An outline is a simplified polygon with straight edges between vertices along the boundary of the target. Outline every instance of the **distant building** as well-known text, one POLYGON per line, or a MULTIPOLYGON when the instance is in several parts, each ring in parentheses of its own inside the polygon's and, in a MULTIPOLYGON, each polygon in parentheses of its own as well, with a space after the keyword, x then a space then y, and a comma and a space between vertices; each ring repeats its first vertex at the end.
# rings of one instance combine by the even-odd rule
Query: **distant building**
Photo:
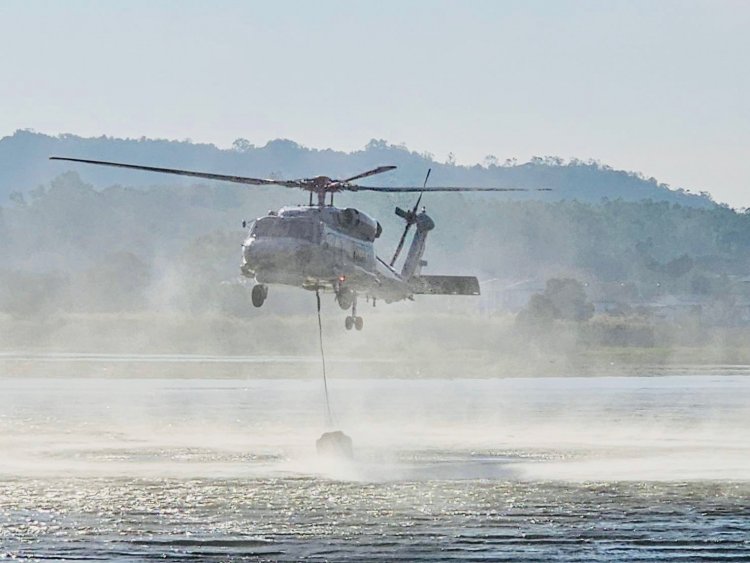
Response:
POLYGON ((506 279, 491 279, 480 283, 481 292, 480 305, 482 312, 489 314, 503 312, 516 313, 526 307, 532 295, 545 292, 546 280, 526 280, 514 282, 506 279))

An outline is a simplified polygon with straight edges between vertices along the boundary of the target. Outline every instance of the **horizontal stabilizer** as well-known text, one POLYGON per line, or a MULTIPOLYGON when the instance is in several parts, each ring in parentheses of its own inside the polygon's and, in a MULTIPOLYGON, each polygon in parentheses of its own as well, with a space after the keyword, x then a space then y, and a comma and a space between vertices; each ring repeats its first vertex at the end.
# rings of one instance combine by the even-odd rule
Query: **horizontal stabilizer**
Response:
POLYGON ((480 290, 479 283, 476 277, 470 276, 445 276, 427 275, 415 277, 410 280, 410 284, 415 294, 452 295, 480 295, 480 290))

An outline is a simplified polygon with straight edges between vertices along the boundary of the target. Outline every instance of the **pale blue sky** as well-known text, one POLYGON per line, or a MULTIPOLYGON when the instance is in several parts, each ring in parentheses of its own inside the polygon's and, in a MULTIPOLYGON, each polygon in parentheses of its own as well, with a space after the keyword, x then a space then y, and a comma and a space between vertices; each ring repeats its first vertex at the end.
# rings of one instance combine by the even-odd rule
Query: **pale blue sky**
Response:
POLYGON ((23 127, 49 133, 190 139, 226 147, 239 136, 259 145, 282 136, 312 147, 352 150, 363 147, 370 138, 382 138, 443 159, 452 151, 460 163, 480 162, 487 154, 524 160, 533 155, 594 158, 619 168, 640 171, 675 186, 710 191, 717 200, 750 207, 750 1, 469 1, 176 1, 4 0, 0 4, 0 137, 23 127))

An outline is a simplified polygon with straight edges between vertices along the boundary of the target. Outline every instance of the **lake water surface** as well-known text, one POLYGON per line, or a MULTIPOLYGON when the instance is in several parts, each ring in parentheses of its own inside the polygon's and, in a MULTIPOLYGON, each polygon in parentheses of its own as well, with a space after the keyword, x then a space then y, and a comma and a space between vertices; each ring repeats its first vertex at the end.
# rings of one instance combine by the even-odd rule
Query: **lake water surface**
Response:
POLYGON ((178 379, 0 378, 0 558, 144 560, 426 560, 530 560, 750 560, 750 376, 712 375, 589 378, 364 380, 332 378, 329 382, 336 425, 354 440, 355 460, 322 459, 316 456, 314 442, 325 429, 322 383, 304 379, 178 379))

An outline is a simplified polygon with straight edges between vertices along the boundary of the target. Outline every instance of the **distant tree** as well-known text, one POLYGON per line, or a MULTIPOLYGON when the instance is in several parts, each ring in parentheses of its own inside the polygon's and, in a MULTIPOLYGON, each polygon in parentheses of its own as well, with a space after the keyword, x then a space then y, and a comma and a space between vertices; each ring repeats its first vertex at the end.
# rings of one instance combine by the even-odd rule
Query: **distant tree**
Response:
POLYGON ((36 188, 31 190, 29 194, 31 197, 32 201, 34 201, 42 199, 46 193, 46 188, 44 185, 40 185, 36 188))
POLYGON ((79 306, 88 310, 109 312, 142 309, 146 303, 145 293, 151 281, 151 271, 150 266, 131 252, 121 251, 110 254, 100 263, 95 265, 83 273, 76 281, 74 290, 78 296, 76 300, 79 306))
POLYGON ((544 295, 552 304, 556 312, 556 318, 564 320, 581 321, 585 321, 591 318, 594 312, 594 305, 587 301, 583 284, 577 280, 568 278, 559 279, 554 278, 547 281, 544 295))
POLYGON ((678 278, 683 276, 692 270, 694 265, 693 259, 687 253, 680 256, 667 262, 662 263, 647 255, 644 255, 644 263, 647 269, 653 272, 664 274, 673 278, 678 278))
POLYGON ((0 275, 0 310, 15 317, 22 318, 44 317, 52 313, 61 306, 63 300, 62 296, 67 286, 67 281, 64 277, 53 274, 42 274, 18 271, 2 271, 0 275))
POLYGON ((564 159, 558 156, 545 156, 543 159, 543 163, 549 166, 564 166, 564 159))
POLYGON ((558 312, 551 300, 542 294, 533 294, 526 307, 517 316, 516 321, 519 325, 529 327, 550 325, 558 316, 558 312))
POLYGON ((255 149, 255 145, 251 143, 246 139, 242 138, 238 138, 233 142, 232 146, 232 150, 243 153, 244 152, 248 152, 255 149))
POLYGON ((694 263, 693 259, 685 253, 677 258, 666 263, 663 268, 665 273, 673 277, 680 277, 686 274, 692 270, 694 263))
POLYGON ((23 193, 18 191, 14 191, 9 194, 9 200, 15 204, 19 206, 25 206, 26 202, 25 197, 23 193))
POLYGON ((555 320, 561 320, 581 322, 589 320, 593 316, 594 306, 587 300, 583 284, 577 280, 566 278, 554 278, 547 281, 544 293, 532 295, 526 308, 519 313, 517 320, 519 324, 529 326, 549 324, 555 320))
POLYGON ((383 139, 375 139, 373 138, 366 144, 365 149, 367 151, 381 150, 389 148, 389 145, 387 141, 383 139))
POLYGON ((697 274, 692 277, 691 282, 691 289, 694 294, 702 295, 706 295, 710 293, 711 289, 711 282, 708 276, 704 274, 697 274))
POLYGON ((494 155, 490 154, 484 157, 484 163, 486 167, 498 166, 499 161, 497 157, 494 155))

